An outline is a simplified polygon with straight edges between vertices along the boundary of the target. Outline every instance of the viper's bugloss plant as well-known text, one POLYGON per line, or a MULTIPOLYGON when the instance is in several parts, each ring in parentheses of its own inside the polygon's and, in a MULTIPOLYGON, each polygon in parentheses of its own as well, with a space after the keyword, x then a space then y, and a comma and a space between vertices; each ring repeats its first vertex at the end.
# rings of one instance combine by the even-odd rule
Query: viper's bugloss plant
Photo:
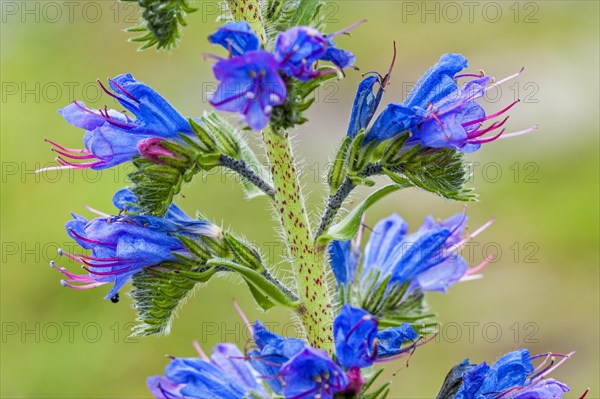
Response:
MULTIPOLYGON (((51 265, 63 275, 63 285, 79 290, 113 284, 106 297, 116 303, 127 282, 132 281, 131 297, 138 316, 133 335, 168 334, 177 310, 197 287, 220 275, 234 276, 246 285, 259 308, 286 307, 302 327, 298 339, 279 335, 258 321, 251 324, 235 304, 250 333, 249 343, 219 343, 208 357, 196 342, 197 357, 172 357, 162 376, 149 377, 147 385, 156 398, 192 398, 383 399, 390 393, 390 382, 378 383, 385 363, 412 355, 435 337, 437 325, 425 299, 430 291, 446 292, 456 283, 481 277, 480 272, 492 258, 470 268, 460 249, 492 223, 468 231, 466 211, 443 220, 428 216, 420 227, 409 234, 409 225, 396 213, 368 227, 364 213, 383 197, 412 186, 454 201, 474 201, 464 156, 495 140, 527 133, 536 127, 504 135, 508 112, 516 102, 488 113, 479 102, 487 91, 524 71, 497 82, 482 72, 467 72, 468 61, 462 54, 445 54, 423 76, 405 99, 394 99, 377 115, 396 62, 396 48, 387 74, 367 73, 360 82, 348 121, 337 132, 340 142, 327 174, 328 196, 320 218, 313 221, 305 205, 296 159, 291 147, 289 129, 308 121, 305 113, 314 103, 313 93, 325 82, 356 70, 354 54, 335 43, 364 20, 336 33, 327 33, 319 14, 321 0, 228 0, 224 23, 209 36, 209 43, 223 47, 225 55, 209 55, 217 86, 209 101, 215 110, 239 114, 239 123, 231 123, 218 113, 205 111, 196 118, 185 119, 158 93, 124 73, 99 86, 125 110, 91 109, 77 101, 58 111, 68 123, 85 130, 84 149, 74 149, 51 142, 60 165, 44 169, 88 168, 103 169, 132 161, 131 186, 114 194, 115 215, 93 211, 99 216, 91 220, 75 214, 67 224, 67 232, 82 248, 81 253, 58 253, 82 265, 85 273, 75 274, 52 261, 51 265), (293 277, 289 285, 277 279, 278 267, 267 262, 252 242, 211 222, 200 213, 193 219, 173 202, 189 182, 217 167, 239 177, 248 198, 261 198, 273 207, 293 277), (381 184, 373 177, 384 177, 388 184, 373 191, 358 205, 345 202, 356 188, 381 184), (261 131, 266 162, 261 161, 244 139, 245 130, 261 131)), ((525 348, 506 354, 491 364, 458 363, 449 373, 438 394, 439 399, 532 399, 561 398, 570 388, 546 376, 573 353, 531 356, 525 348)), ((185 13, 193 11, 185 0, 141 1, 146 35, 138 39, 150 46, 174 47, 185 13)))

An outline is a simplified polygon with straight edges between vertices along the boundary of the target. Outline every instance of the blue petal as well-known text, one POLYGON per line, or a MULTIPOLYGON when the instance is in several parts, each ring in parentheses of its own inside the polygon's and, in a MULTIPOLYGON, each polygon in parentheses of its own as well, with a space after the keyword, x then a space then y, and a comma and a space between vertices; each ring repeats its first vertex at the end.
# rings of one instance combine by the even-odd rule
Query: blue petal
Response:
POLYGON ((108 123, 96 129, 87 132, 84 137, 84 145, 93 155, 102 161, 100 165, 92 167, 92 169, 105 169, 123 163, 130 161, 134 156, 139 154, 137 145, 141 140, 152 137, 148 135, 140 135, 131 133, 115 128, 108 123))
POLYGON ((416 233, 409 236, 399 245, 395 247, 391 256, 392 277, 389 283, 402 283, 413 280, 418 275, 434 265, 428 262, 431 257, 438 253, 450 235, 450 231, 442 228, 436 228, 424 233, 416 233))
POLYGON ((152 134, 153 136, 167 138, 179 138, 179 133, 193 133, 192 129, 188 121, 159 94, 150 87, 142 83, 135 80, 131 74, 120 74, 109 82, 110 86, 119 96, 121 104, 132 112, 136 117, 136 124, 139 124, 138 132, 144 134, 152 134), (123 90, 135 98, 137 102, 131 99, 123 90))
POLYGON ((482 399, 484 398, 480 395, 481 387, 486 377, 490 371, 490 367, 484 362, 467 371, 463 376, 463 382, 454 399, 482 399))
POLYGON ((403 323, 401 326, 389 328, 379 332, 377 335, 378 342, 377 347, 377 358, 382 359, 396 355, 402 352, 402 343, 409 341, 414 341, 418 336, 418 335, 409 323, 403 323))
POLYGON ((156 399, 171 399, 176 398, 181 396, 179 391, 181 386, 176 384, 171 383, 166 377, 160 376, 154 376, 147 379, 147 385, 149 389, 156 399))
POLYGON ((175 384, 186 384, 180 391, 183 397, 203 399, 207 398, 224 399, 238 399, 242 397, 247 393, 238 383, 216 366, 203 360, 195 358, 175 358, 167 367, 165 371, 166 377, 175 384))
POLYGON ((373 140, 381 141, 392 138, 398 134, 406 131, 415 125, 418 121, 417 115, 413 109, 397 104, 389 104, 383 112, 377 118, 368 132, 365 137, 365 142, 367 143, 373 140))
POLYGON ((569 387, 567 385, 553 379, 540 379, 539 381, 515 393, 511 397, 511 399, 559 399, 563 398, 564 394, 569 391, 569 387))
POLYGON ((307 81, 319 75, 314 69, 314 63, 325 55, 328 46, 327 39, 317 30, 311 27, 302 26, 300 27, 294 27, 284 32, 279 33, 276 39, 274 53, 276 60, 279 62, 284 73, 301 81, 307 81))
POLYGON ((259 393, 264 393, 261 385, 257 380, 254 373, 250 367, 248 362, 244 359, 243 353, 233 344, 218 344, 213 350, 211 357, 211 362, 219 368, 230 378, 234 380, 243 387, 246 392, 253 391, 259 393))
POLYGON ((259 50, 260 46, 259 39, 248 23, 244 21, 232 22, 226 24, 219 28, 216 32, 209 36, 209 41, 214 44, 219 44, 227 50, 231 51, 232 55, 236 56, 241 55, 249 51, 259 50))
POLYGON ((85 108, 85 105, 81 102, 78 103, 82 106, 79 106, 73 103, 63 108, 58 110, 58 113, 63 116, 66 121, 76 127, 85 129, 86 130, 93 130, 107 122, 104 119, 90 112, 86 112, 82 107, 85 108))
POLYGON ((321 60, 327 61, 331 62, 339 68, 343 69, 354 65, 355 59, 355 55, 351 52, 349 50, 339 49, 333 47, 329 47, 321 58, 321 60))
POLYGON ((346 303, 342 308, 336 317, 333 326, 337 361, 346 369, 353 367, 364 368, 372 365, 376 356, 374 341, 377 336, 378 324, 377 320, 369 313, 362 309, 352 307, 346 303))
POLYGON ((454 92, 458 87, 454 79, 454 75, 467 67, 468 63, 466 58, 460 54, 444 54, 436 64, 432 67, 426 73, 417 83, 404 102, 403 105, 408 108, 418 107, 425 108, 430 104, 434 103, 454 92))
POLYGON ((365 130, 368 126, 376 111, 382 97, 383 91, 380 87, 376 96, 373 91, 376 83, 380 83, 378 77, 374 76, 368 76, 360 82, 354 101, 347 134, 351 137, 356 136, 361 130, 365 130))
POLYGON ((355 273, 358 263, 358 258, 352 248, 351 241, 333 241, 329 246, 330 263, 334 274, 339 287, 341 285, 353 284, 355 273))
POLYGON ((402 242, 408 230, 408 225, 398 214, 392 214, 387 218, 383 219, 377 223, 373 229, 364 251, 364 257, 363 278, 366 277, 371 268, 376 268, 384 273, 389 272, 392 265, 390 263, 392 251, 402 242))

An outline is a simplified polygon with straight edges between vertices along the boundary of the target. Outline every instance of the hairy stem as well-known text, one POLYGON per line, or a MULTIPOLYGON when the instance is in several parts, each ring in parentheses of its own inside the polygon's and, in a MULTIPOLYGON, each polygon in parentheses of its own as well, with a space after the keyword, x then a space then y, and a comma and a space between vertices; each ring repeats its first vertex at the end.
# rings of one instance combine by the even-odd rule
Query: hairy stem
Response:
POLYGON ((238 173, 241 176, 245 178, 253 184, 267 195, 273 198, 274 196, 274 190, 270 183, 265 180, 251 168, 246 162, 242 160, 238 160, 224 154, 221 154, 221 160, 220 165, 238 173))
POLYGON ((333 350, 333 334, 332 330, 333 320, 332 305, 326 275, 326 264, 322 252, 316 251, 307 215, 291 148, 287 133, 283 131, 277 131, 269 126, 262 132, 275 188, 275 205, 285 236, 289 254, 291 258, 298 292, 303 304, 299 314, 306 331, 308 342, 313 346, 327 351, 331 354, 333 350))
MULTIPOLYGON (((329 196, 325 211, 320 221, 320 224, 315 235, 316 240, 329 229, 341 207, 354 188, 357 186, 349 177, 346 177, 343 182, 335 193, 329 196)), ((380 163, 373 163, 366 166, 364 170, 357 177, 365 178, 381 174, 382 172, 382 167, 380 163)))

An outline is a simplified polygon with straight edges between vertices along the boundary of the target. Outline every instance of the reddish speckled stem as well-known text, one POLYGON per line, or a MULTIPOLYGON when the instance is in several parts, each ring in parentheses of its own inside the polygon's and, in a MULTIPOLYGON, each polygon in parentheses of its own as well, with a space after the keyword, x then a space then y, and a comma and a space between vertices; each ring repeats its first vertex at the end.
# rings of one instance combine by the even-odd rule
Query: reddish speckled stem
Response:
POLYGON ((325 269, 327 267, 323 254, 315 249, 314 243, 294 162, 292 151, 287 133, 267 127, 263 132, 263 136, 271 170, 275 191, 275 205, 285 236, 289 254, 291 258, 299 296, 304 304, 299 313, 306 331, 308 342, 315 347, 333 353, 333 335, 332 331, 333 315, 325 269))

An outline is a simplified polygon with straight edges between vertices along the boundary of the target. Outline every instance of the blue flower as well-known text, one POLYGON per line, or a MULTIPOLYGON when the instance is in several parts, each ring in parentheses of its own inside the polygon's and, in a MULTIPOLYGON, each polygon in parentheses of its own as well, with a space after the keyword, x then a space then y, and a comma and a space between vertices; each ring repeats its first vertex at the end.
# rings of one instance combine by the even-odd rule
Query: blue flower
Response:
POLYGON ((347 369, 368 367, 378 360, 382 360, 405 353, 408 349, 402 346, 404 342, 413 341, 419 336, 408 322, 396 327, 392 327, 379 331, 377 319, 367 311, 345 304, 334 320, 334 338, 337 358, 340 365, 347 369))
MULTIPOLYGON (((399 215, 394 214, 380 221, 376 224, 366 245, 362 258, 362 275, 360 279, 361 291, 374 284, 381 284, 387 277, 389 286, 410 283, 408 293, 415 290, 426 291, 445 291, 465 276, 484 267, 491 258, 472 270, 468 270, 466 262, 457 252, 461 245, 467 218, 461 213, 438 223, 431 217, 427 217, 421 227, 414 234, 408 234, 408 226, 399 215)), ((339 285, 348 285, 354 282, 354 275, 358 265, 358 260, 355 251, 359 250, 348 242, 332 242, 329 248, 332 269, 339 285)), ((470 239, 484 230, 491 221, 470 235, 470 239)))
MULTIPOLYGON (((483 128, 484 123, 506 113, 516 102, 493 114, 486 115, 485 110, 476 102, 491 88, 519 75, 522 71, 490 86, 492 79, 482 73, 457 75, 467 66, 467 59, 459 54, 444 54, 440 59, 420 80, 401 104, 389 104, 376 120, 365 138, 365 142, 386 140, 402 133, 410 132, 411 136, 406 145, 410 147, 419 144, 425 147, 438 148, 448 148, 464 152, 475 152, 481 145, 495 140, 503 134, 504 130, 491 136, 482 137, 503 127, 508 117, 483 128), (462 88, 458 85, 457 80, 464 77, 472 77, 462 88)), ((524 131, 508 134, 503 137, 508 137, 527 133, 538 128, 535 126, 524 131)))
POLYGON ((293 357, 302 350, 305 346, 304 342, 298 339, 292 338, 285 338, 268 330, 262 323, 256 320, 253 330, 253 336, 258 349, 254 349, 249 352, 249 358, 252 365, 265 379, 273 391, 278 394, 283 393, 283 386, 279 377, 282 365, 293 357))
POLYGON ((345 374, 335 362, 323 351, 307 346, 282 366, 280 373, 285 382, 283 389, 284 396, 289 399, 296 398, 310 398, 333 399, 335 394, 344 391, 348 383, 348 379, 345 374))
POLYGON ((258 37, 248 23, 244 21, 232 22, 226 24, 221 27, 213 34, 209 36, 209 41, 214 44, 218 44, 230 51, 233 56, 237 56, 242 55, 249 51, 260 50, 260 42, 258 37))
POLYGON ((355 58, 353 54, 346 50, 341 50, 336 48, 332 38, 341 33, 337 33, 330 35, 324 35, 314 28, 306 26, 301 26, 289 29, 279 34, 276 40, 274 52, 275 57, 280 64, 280 67, 284 73, 301 81, 308 81, 324 74, 335 72, 330 70, 320 71, 315 68, 315 64, 320 60, 329 61, 341 69, 346 68, 353 65, 355 58))
POLYGON ((378 334, 378 323, 374 316, 364 310, 352 307, 346 303, 342 308, 334 321, 333 331, 337 358, 342 367, 349 368, 355 367, 362 368, 371 366, 377 357, 376 345, 375 340, 378 334))
POLYGON ((210 102, 217 109, 224 111, 241 113, 249 127, 255 130, 262 130, 268 122, 274 106, 282 104, 285 100, 287 92, 286 86, 278 71, 279 66, 273 55, 265 51, 259 50, 257 51, 250 51, 241 56, 220 60, 212 67, 215 76, 220 82, 210 102))
MULTIPOLYGON (((141 215, 111 217, 107 215, 90 220, 78 215, 73 215, 74 219, 66 223, 67 232, 82 248, 92 251, 91 255, 71 254, 59 249, 59 254, 81 263, 88 274, 73 274, 62 268, 57 268, 66 278, 61 284, 74 289, 88 289, 111 283, 115 284, 105 298, 117 298, 118 292, 131 276, 148 267, 155 266, 165 261, 178 261, 174 253, 185 255, 190 253, 177 236, 184 235, 191 237, 206 236, 215 238, 220 236, 222 230, 208 221, 191 220, 187 217, 176 217, 181 210, 175 207, 170 209, 171 213, 170 219, 141 215)), ((116 204, 129 194, 124 191, 116 194, 116 204)), ((55 267, 54 261, 50 264, 55 267)))
MULTIPOLYGON (((496 399, 507 398, 532 399, 562 398, 564 393, 569 390, 566 385, 552 379, 546 379, 546 375, 553 369, 552 364, 536 374, 529 351, 525 349, 521 349, 509 353, 503 356, 489 367, 485 362, 478 365, 468 365, 468 358, 462 363, 467 366, 462 376, 462 384, 456 394, 455 399, 484 399, 492 397, 496 399)), ((564 358, 561 362, 568 358, 570 355, 557 355, 564 358)), ((543 355, 533 357, 535 358, 543 356, 543 355)))
POLYGON ((127 110, 122 112, 107 109, 93 110, 89 109, 81 102, 76 101, 59 111, 66 121, 75 126, 87 130, 83 139, 85 149, 73 149, 64 147, 47 139, 54 146, 52 150, 59 154, 57 158, 60 166, 46 168, 41 170, 76 168, 105 169, 129 161, 135 156, 139 154, 138 145, 142 140, 153 138, 161 138, 178 140, 181 133, 186 134, 193 133, 190 124, 165 99, 148 86, 135 80, 130 74, 123 74, 109 80, 111 91, 99 82, 102 89, 110 96, 117 100, 127 110), (128 117, 126 111, 130 112, 135 118, 128 117))
POLYGON ((244 359, 243 355, 235 345, 229 344, 219 344, 214 350, 210 359, 190 358, 174 358, 166 368, 164 377, 149 377, 148 386, 151 392, 158 398, 172 399, 180 397, 202 399, 210 398, 237 399, 244 397, 265 397, 265 393, 255 373, 244 359))

